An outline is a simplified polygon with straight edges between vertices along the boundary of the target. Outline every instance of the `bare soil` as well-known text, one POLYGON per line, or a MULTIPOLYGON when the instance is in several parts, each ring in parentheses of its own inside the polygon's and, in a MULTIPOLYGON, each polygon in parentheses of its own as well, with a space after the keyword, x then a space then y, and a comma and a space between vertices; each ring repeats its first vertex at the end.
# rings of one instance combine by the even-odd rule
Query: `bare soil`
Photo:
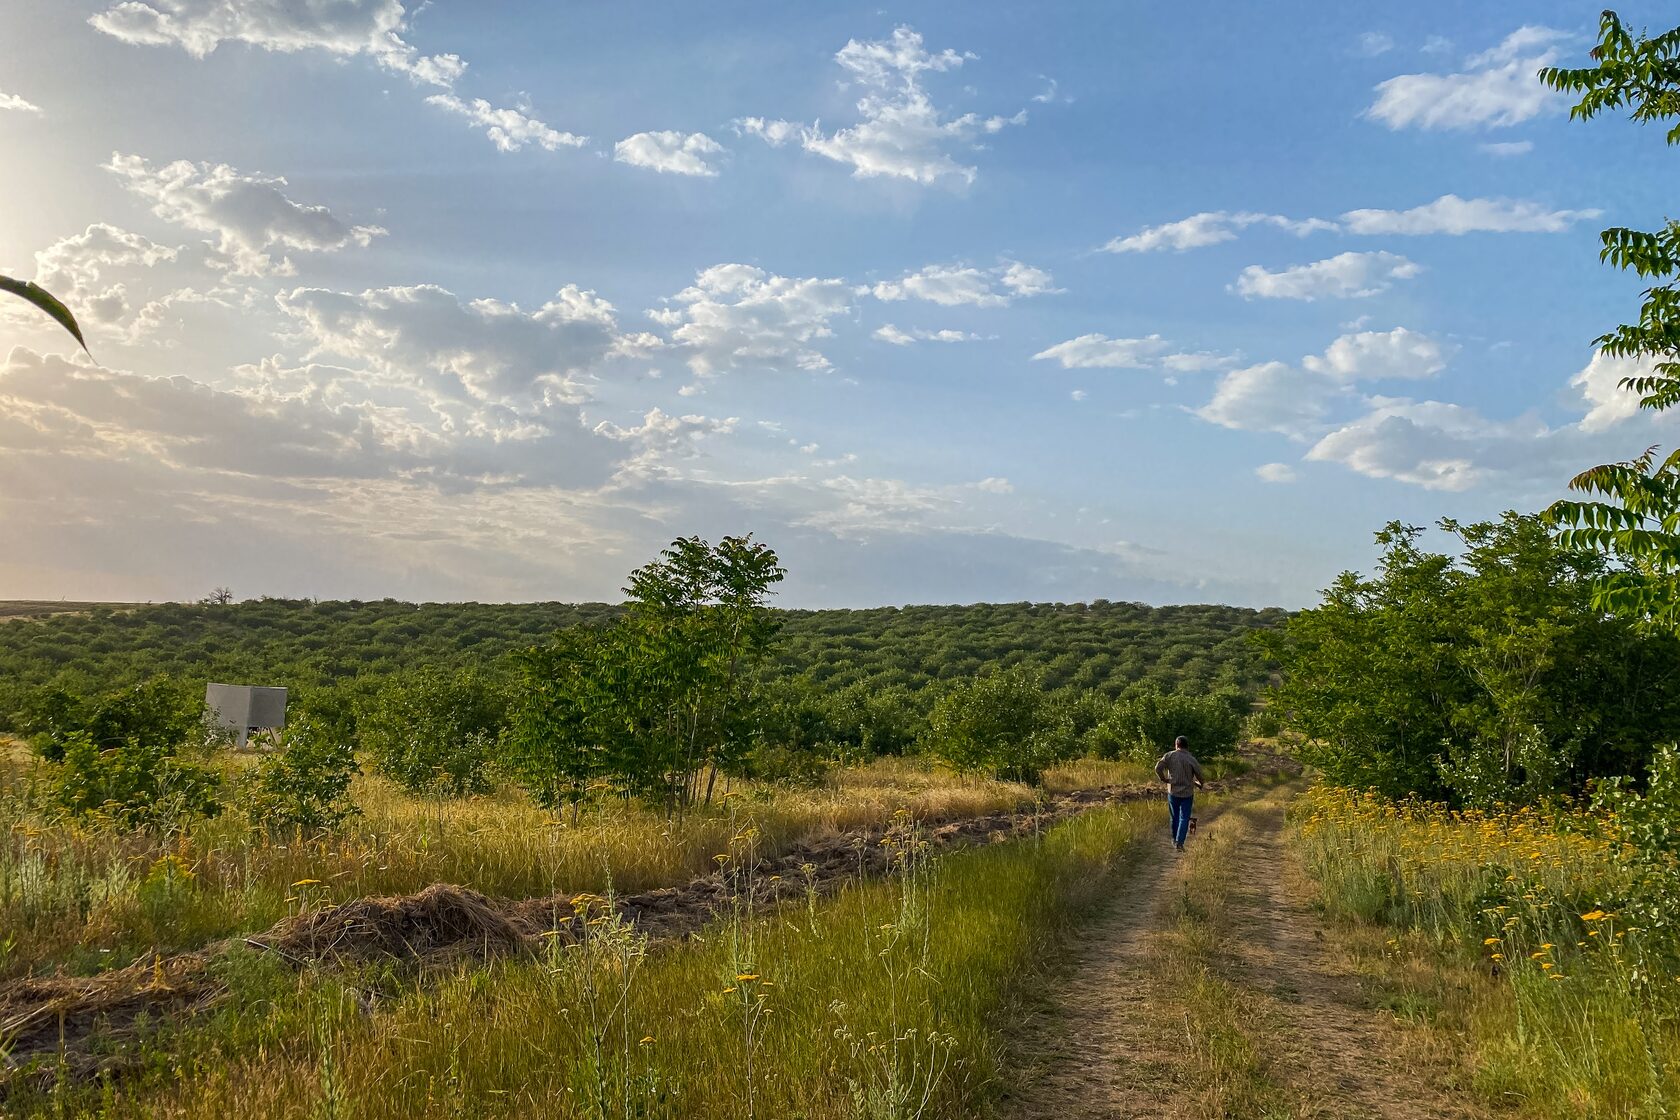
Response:
MULTIPOLYGON (((1255 1112, 1253 1116, 1351 1120, 1470 1120, 1484 1115, 1451 1089, 1457 1070, 1412 1065, 1417 1049, 1405 1045, 1393 1014, 1373 1009, 1358 979, 1326 937, 1321 917, 1309 906, 1310 888, 1283 840, 1283 797, 1274 795, 1204 817, 1203 826, 1240 830, 1223 905, 1219 960, 1210 962, 1215 973, 1235 988, 1229 1009, 1233 1023, 1260 1045, 1260 1065, 1273 1099, 1288 1103, 1255 1112)), ((1166 951, 1167 932, 1193 898, 1185 896, 1188 861, 1172 852, 1163 821, 1161 851, 1116 888, 1114 899, 1073 944, 1070 972, 1019 1030, 1010 1047, 1016 1069, 1004 1112, 1021 1120, 1079 1120, 1250 1115, 1209 1108, 1187 1055, 1194 1042, 1189 1021, 1173 1022, 1171 999, 1164 999, 1156 954, 1166 951)))

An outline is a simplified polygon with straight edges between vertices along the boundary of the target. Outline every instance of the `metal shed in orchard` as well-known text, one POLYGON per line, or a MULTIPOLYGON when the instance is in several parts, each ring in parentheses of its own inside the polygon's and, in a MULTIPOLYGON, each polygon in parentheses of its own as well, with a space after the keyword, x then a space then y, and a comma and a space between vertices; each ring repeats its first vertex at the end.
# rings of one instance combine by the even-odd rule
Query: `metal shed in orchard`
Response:
POLYGON ((234 734, 237 748, 244 749, 251 733, 284 728, 287 703, 287 688, 279 687, 208 683, 205 696, 206 708, 213 721, 234 734))

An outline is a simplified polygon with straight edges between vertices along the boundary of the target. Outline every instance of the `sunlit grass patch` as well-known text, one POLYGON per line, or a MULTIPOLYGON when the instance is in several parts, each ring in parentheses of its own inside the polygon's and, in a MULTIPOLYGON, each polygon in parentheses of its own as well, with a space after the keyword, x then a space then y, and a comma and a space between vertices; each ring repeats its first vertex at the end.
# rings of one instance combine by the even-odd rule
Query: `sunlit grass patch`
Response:
MULTIPOLYGON (((544 811, 515 789, 463 799, 418 798, 375 776, 358 778, 353 794, 363 813, 325 836, 275 836, 253 831, 235 810, 169 834, 124 830, 47 816, 30 808, 33 765, 29 762, 0 763, 0 978, 50 964, 86 971, 124 964, 147 952, 188 950, 220 937, 263 929, 298 909, 367 896, 413 893, 436 881, 460 884, 495 897, 524 898, 611 888, 626 893, 679 883, 714 870, 712 858, 747 821, 758 830, 762 850, 773 853, 798 842, 878 825, 902 809, 918 819, 956 818, 1032 806, 1040 793, 1025 786, 951 774, 916 760, 888 759, 837 772, 822 786, 802 790, 752 783, 725 790, 716 803, 674 818, 635 803, 615 800, 592 804, 577 817, 544 811)), ((1091 762, 1052 773, 1059 789, 1132 780, 1137 767, 1091 762)))
POLYGON ((999 1038, 1017 996, 1039 983, 1066 926, 1100 893, 1141 836, 1159 830, 1159 805, 1137 804, 1093 811, 1022 840, 930 858, 906 817, 895 834, 898 874, 772 914, 758 913, 746 902, 691 943, 649 947, 583 897, 576 904, 595 919, 586 942, 485 965, 464 963, 448 976, 410 985, 368 1016, 356 991, 310 980, 293 996, 275 995, 263 970, 246 987, 276 997, 275 1028, 251 1012, 154 1040, 155 1067, 171 1054, 172 1075, 150 1075, 119 1093, 116 1114, 181 1118, 533 1116, 848 1117, 973 1116, 997 1091, 999 1038))
POLYGON ((1492 1101, 1521 1102, 1540 1115, 1563 1117, 1671 1117, 1680 1109, 1680 947, 1623 919, 1616 903, 1641 888, 1629 868, 1615 822, 1578 809, 1453 812, 1436 805, 1391 803, 1343 790, 1320 788, 1307 794, 1297 808, 1295 837, 1331 917, 1386 927, 1386 940, 1373 954, 1408 1015, 1441 1031, 1458 1031, 1472 1054, 1477 1089, 1492 1101))

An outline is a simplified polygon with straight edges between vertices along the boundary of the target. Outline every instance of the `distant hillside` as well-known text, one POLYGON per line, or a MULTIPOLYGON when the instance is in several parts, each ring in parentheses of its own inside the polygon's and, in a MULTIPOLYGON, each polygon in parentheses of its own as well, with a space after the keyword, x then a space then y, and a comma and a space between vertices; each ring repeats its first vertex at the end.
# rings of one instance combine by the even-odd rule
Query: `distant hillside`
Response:
MULTIPOLYGON (((233 604, 82 605, 75 613, 37 611, 0 622, 0 719, 28 689, 54 682, 81 692, 100 692, 160 676, 279 684, 308 690, 364 674, 384 674, 426 664, 488 663, 570 625, 608 621, 620 608, 607 604, 425 604, 267 599, 233 604)), ((774 650, 780 665, 836 688, 860 681, 921 687, 932 681, 967 676, 986 666, 1024 663, 1042 670, 1049 687, 1068 685, 1113 693, 1144 678, 1197 688, 1229 683, 1251 688, 1265 681, 1267 667, 1244 634, 1280 622, 1285 612, 1217 606, 1152 607, 1100 601, 1092 604, 1006 604, 777 612, 784 623, 774 650)))
POLYGON ((133 604, 85 602, 73 602, 61 600, 38 601, 34 600, 0 600, 0 622, 16 619, 42 618, 58 614, 85 612, 98 607, 113 608, 129 607, 133 604))

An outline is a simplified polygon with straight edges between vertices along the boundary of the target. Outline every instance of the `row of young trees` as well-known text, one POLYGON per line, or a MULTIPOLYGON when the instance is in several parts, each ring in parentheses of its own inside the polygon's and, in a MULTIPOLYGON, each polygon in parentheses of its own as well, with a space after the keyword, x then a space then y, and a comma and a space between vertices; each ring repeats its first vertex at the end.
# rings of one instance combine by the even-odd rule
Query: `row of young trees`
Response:
POLYGON ((790 675, 768 657, 780 618, 766 603, 784 573, 773 550, 747 537, 680 539, 628 579, 625 608, 592 625, 572 625, 512 655, 501 668, 429 666, 359 680, 356 688, 304 693, 283 736, 284 748, 264 754, 228 791, 209 757, 217 736, 204 722, 200 686, 165 677, 91 699, 54 687, 31 692, 22 716, 40 754, 53 765, 59 806, 74 813, 102 812, 128 823, 167 824, 236 802, 258 825, 321 828, 351 812, 347 791, 360 762, 417 794, 450 798, 488 791, 500 780, 516 780, 546 807, 575 807, 595 796, 635 797, 676 812, 714 800, 720 777, 811 782, 833 764, 907 752, 931 755, 959 770, 1033 782, 1050 765, 1073 758, 1154 755, 1177 734, 1188 734, 1207 758, 1235 744, 1251 704, 1242 689, 1167 691, 1153 684, 1135 686, 1116 698, 1095 690, 1045 687, 1040 670, 1019 663, 913 691, 903 685, 831 687, 807 674, 790 675))

